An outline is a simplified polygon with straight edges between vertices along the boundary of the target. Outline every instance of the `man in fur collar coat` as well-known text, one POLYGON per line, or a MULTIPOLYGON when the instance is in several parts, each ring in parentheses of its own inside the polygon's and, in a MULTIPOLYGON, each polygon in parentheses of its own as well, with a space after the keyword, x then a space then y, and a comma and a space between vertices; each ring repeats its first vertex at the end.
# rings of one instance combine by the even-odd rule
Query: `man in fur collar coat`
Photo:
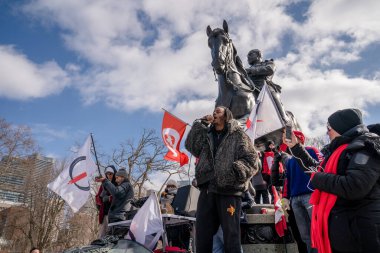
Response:
POLYGON ((199 159, 195 169, 195 175, 200 192, 197 208, 196 241, 197 252, 212 252, 212 246, 213 236, 217 231, 220 224, 222 228, 224 237, 224 249, 226 253, 235 252, 240 252, 240 224, 241 200, 244 192, 247 188, 248 182, 257 171, 257 153, 252 144, 251 140, 239 125, 237 121, 233 119, 231 111, 225 107, 220 106, 215 108, 213 115, 208 115, 200 119, 195 121, 187 137, 185 145, 188 151, 193 155, 199 159))

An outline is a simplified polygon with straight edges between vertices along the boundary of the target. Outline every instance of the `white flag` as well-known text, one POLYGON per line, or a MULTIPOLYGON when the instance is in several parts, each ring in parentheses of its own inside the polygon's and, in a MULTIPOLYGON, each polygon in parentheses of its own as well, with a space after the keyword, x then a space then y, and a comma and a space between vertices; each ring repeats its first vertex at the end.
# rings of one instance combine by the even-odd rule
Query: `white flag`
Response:
POLYGON ((138 211, 134 217, 131 223, 129 233, 128 231, 127 239, 131 239, 140 243, 144 245, 148 248, 152 250, 163 232, 163 225, 161 213, 157 197, 155 192, 151 192, 149 197, 144 204, 138 211))
POLYGON ((284 125, 282 121, 279 113, 272 96, 267 85, 265 84, 262 89, 258 97, 257 102, 252 111, 247 121, 247 129, 246 133, 248 134, 253 143, 255 139, 282 128, 284 125))
POLYGON ((96 165, 93 160, 91 154, 91 136, 88 137, 82 148, 79 149, 77 153, 73 158, 69 166, 64 169, 60 174, 53 182, 49 183, 47 187, 62 197, 71 208, 72 208, 73 212, 77 212, 87 201, 90 195, 90 185, 89 181, 91 177, 96 171, 96 165))

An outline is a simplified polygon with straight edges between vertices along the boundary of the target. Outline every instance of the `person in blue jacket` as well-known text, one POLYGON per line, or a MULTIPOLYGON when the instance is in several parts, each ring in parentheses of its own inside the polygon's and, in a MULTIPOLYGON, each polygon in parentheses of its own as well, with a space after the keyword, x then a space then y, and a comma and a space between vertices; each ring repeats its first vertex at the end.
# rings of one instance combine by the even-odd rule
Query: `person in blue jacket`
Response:
MULTIPOLYGON (((310 182, 310 176, 304 173, 304 171, 300 166, 296 158, 285 153, 280 154, 276 154, 272 168, 272 184, 277 186, 279 180, 278 177, 279 163, 282 162, 285 167, 285 173, 286 177, 284 186, 282 202, 285 209, 289 209, 292 208, 295 218, 298 230, 299 230, 302 241, 306 244, 308 253, 317 253, 316 249, 312 249, 311 244, 310 230, 312 213, 312 206, 309 202, 313 189, 309 182, 310 182)), ((317 160, 322 160, 322 155, 315 147, 306 147, 306 151, 310 154, 310 156, 317 160)), ((305 137, 303 133, 299 131, 293 131, 299 142, 303 144, 305 143, 305 137)))

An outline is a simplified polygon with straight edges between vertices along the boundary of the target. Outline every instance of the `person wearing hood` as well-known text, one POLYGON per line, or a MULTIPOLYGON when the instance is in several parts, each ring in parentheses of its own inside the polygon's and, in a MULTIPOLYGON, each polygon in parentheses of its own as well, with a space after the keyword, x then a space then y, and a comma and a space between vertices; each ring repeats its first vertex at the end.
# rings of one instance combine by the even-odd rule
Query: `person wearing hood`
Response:
POLYGON ((97 179, 96 181, 101 182, 104 189, 110 193, 112 197, 111 205, 110 205, 108 221, 111 223, 126 220, 126 214, 129 210, 131 206, 130 207, 130 202, 133 200, 134 194, 133 188, 128 178, 128 175, 125 168, 120 168, 115 175, 115 180, 117 185, 115 185, 107 178, 102 177, 97 179))
MULTIPOLYGON (((99 217, 98 215, 100 227, 99 232, 99 238, 101 238, 105 236, 107 231, 108 225, 108 216, 109 210, 111 205, 112 197, 109 191, 104 188, 102 184, 99 188, 98 192, 96 195, 96 204, 99 211, 99 217)), ((105 168, 105 175, 107 179, 111 181, 112 184, 116 186, 115 176, 116 172, 116 168, 112 165, 110 165, 105 168)))
MULTIPOLYGON (((175 246, 184 249, 189 249, 191 225, 187 224, 179 224, 181 225, 170 226, 166 227, 166 232, 168 241, 171 246, 175 246)), ((178 189, 178 182, 173 179, 168 179, 165 190, 161 193, 161 210, 163 213, 174 214, 174 210, 172 206, 171 206, 174 199, 177 193, 178 189)))
POLYGON ((213 242, 213 237, 221 224, 223 232, 224 248, 226 253, 235 252, 240 252, 241 245, 240 226, 240 216, 243 193, 247 190, 248 182, 257 171, 257 153, 249 137, 240 126, 238 121, 234 120, 231 112, 228 108, 221 106, 217 106, 212 115, 207 115, 200 119, 195 121, 187 137, 185 144, 187 150, 199 160, 195 168, 195 175, 200 192, 197 205, 196 234, 196 246, 197 252, 212 252, 213 242))
POLYGON ((299 142, 294 134, 291 141, 287 143, 293 155, 298 159, 301 166, 311 177, 311 183, 315 190, 312 195, 310 201, 313 205, 311 232, 312 246, 317 248, 319 253, 331 252, 335 253, 346 252, 352 252, 369 253, 380 252, 380 137, 370 132, 363 123, 361 110, 350 108, 336 111, 329 116, 327 124, 327 133, 331 141, 326 150, 324 162, 320 162, 312 158, 299 142))
POLYGON ((174 211, 171 205, 175 196, 176 196, 178 188, 178 184, 175 180, 171 179, 169 179, 166 185, 166 187, 164 191, 162 192, 160 202, 161 200, 161 208, 163 213, 167 213, 174 214, 174 211))

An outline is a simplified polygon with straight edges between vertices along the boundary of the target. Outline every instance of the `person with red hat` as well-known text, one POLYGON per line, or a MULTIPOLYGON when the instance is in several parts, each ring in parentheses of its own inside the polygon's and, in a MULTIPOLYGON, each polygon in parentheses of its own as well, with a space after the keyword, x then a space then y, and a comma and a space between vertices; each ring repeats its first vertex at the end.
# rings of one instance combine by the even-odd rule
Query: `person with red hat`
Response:
MULTIPOLYGON (((275 154, 274 162, 272 168, 271 180, 274 186, 283 186, 278 184, 279 180, 279 174, 278 170, 280 162, 285 166, 285 179, 282 202, 284 208, 289 210, 290 206, 293 211, 297 227, 299 231, 301 239, 306 245, 308 253, 316 253, 317 251, 311 247, 310 229, 312 213, 312 206, 309 202, 313 189, 310 184, 309 186, 310 176, 305 174, 303 170, 298 163, 296 158, 284 152, 275 154)), ((306 151, 315 159, 320 161, 322 160, 322 156, 316 148, 312 147, 305 147, 306 151)), ((304 146, 305 140, 305 135, 300 131, 293 131, 294 134, 299 142, 304 146)))
POLYGON ((380 248, 380 136, 370 132, 363 123, 361 110, 350 108, 336 111, 329 116, 327 124, 327 133, 330 139, 325 158, 322 163, 312 158, 305 149, 294 134, 291 141, 287 143, 292 153, 297 159, 304 170, 311 175, 311 183, 315 190, 312 195, 310 201, 313 205, 311 232, 312 246, 318 249, 319 253, 357 252, 364 253, 379 252, 380 248))

